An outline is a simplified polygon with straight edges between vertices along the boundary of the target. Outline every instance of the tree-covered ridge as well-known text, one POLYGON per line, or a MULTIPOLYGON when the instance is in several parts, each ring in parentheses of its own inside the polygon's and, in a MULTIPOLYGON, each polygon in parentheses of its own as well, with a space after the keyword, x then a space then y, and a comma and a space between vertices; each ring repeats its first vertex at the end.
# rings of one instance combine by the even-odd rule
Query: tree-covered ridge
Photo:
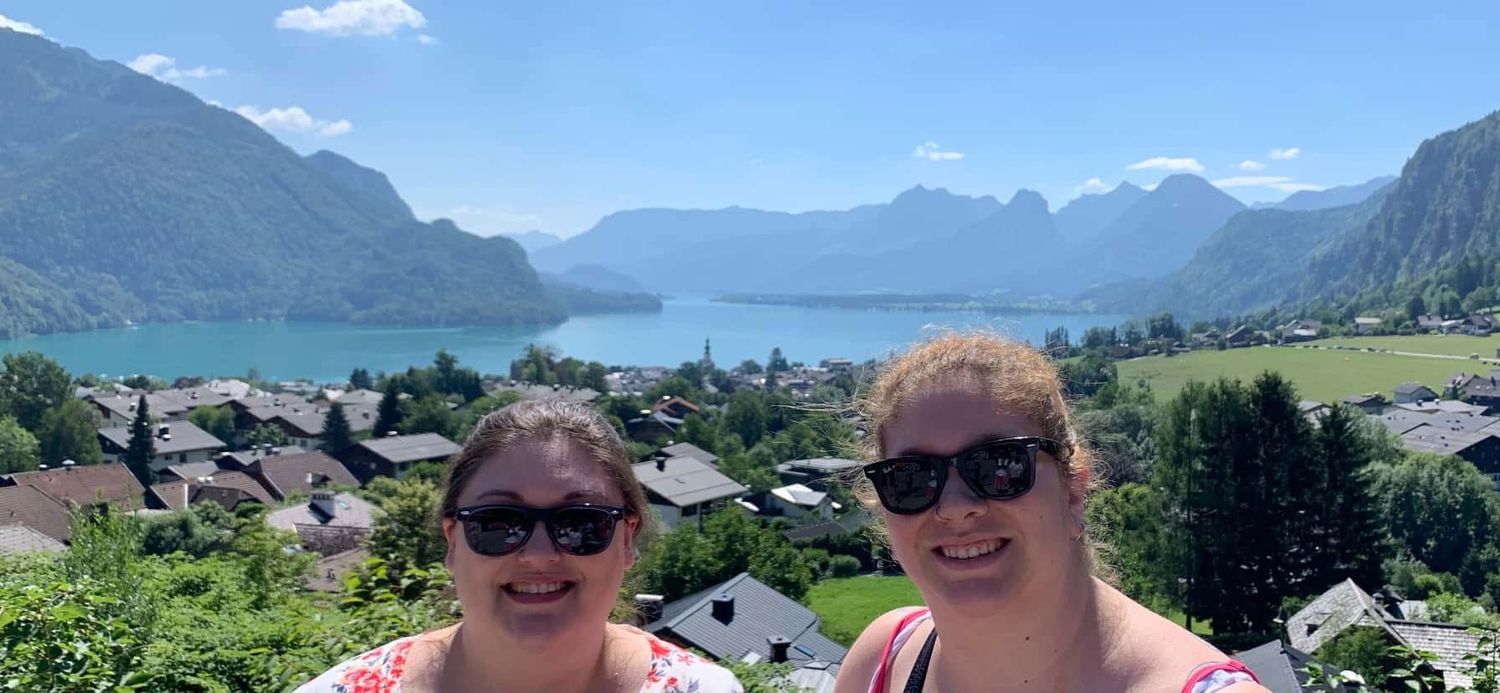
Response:
POLYGON ((204 104, 179 89, 38 37, 6 32, 0 36, 0 228, 0 255, 32 272, 6 271, 0 285, 0 336, 144 321, 259 317, 321 319, 410 324, 500 324, 552 322, 563 318, 562 301, 546 293, 515 242, 474 237, 446 221, 427 224, 416 221, 380 174, 328 153, 304 159, 242 117, 204 104))

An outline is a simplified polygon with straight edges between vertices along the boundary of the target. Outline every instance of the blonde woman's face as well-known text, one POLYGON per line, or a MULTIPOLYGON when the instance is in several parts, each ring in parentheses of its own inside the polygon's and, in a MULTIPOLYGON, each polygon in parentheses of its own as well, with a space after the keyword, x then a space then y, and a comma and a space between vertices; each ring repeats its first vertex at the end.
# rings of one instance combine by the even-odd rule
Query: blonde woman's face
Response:
MULTIPOLYGON (((1007 500, 988 500, 974 495, 952 469, 936 506, 915 516, 884 512, 895 557, 919 588, 929 606, 943 605, 972 614, 995 614, 1011 608, 1024 608, 1028 596, 1055 589, 1067 570, 1080 569, 1077 541, 1082 515, 1082 497, 1065 482, 1056 459, 1038 451, 1035 484, 1023 497, 1007 500)), ((989 395, 963 389, 935 389, 900 408, 883 435, 887 457, 916 454, 950 456, 995 438, 1044 435, 1038 425, 1028 417, 1006 410, 989 395)))

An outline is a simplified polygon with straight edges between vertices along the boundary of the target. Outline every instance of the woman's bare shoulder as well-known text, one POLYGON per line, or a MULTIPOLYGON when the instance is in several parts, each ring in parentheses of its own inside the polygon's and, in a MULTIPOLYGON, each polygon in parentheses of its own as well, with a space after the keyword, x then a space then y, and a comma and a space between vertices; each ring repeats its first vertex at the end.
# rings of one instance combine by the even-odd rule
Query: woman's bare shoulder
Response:
POLYGON ((841 666, 834 693, 861 693, 867 690, 877 668, 885 645, 903 618, 923 607, 912 606, 894 609, 885 613, 866 626, 848 651, 841 666))

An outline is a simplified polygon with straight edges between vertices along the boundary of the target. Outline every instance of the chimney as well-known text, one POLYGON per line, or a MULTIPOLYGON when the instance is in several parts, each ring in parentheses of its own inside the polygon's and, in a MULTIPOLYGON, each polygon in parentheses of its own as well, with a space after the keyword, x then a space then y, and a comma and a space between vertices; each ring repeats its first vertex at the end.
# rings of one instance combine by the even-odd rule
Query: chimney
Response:
POLYGON ((637 612, 642 625, 649 624, 662 618, 665 598, 661 595, 647 594, 636 594, 634 600, 637 612))
POLYGON ((767 638, 770 650, 770 656, 769 661, 772 663, 782 663, 788 661, 788 652, 790 641, 785 637, 778 635, 774 635, 767 638))
POLYGON ((667 458, 663 456, 657 456, 655 462, 656 460, 656 467, 658 471, 665 472, 665 463, 667 458))
POLYGON ((158 426, 158 437, 163 440, 170 440, 171 435, 170 428, 170 424, 163 423, 158 426))
POLYGON ((733 620, 734 614, 734 598, 732 594, 728 593, 721 593, 714 596, 711 603, 711 613, 714 618, 726 624, 733 620))
POLYGON ((316 491, 311 494, 310 506, 317 513, 331 520, 336 514, 334 496, 333 492, 320 491, 316 491))
POLYGON ((190 484, 186 483, 181 485, 182 499, 180 509, 186 509, 190 507, 190 484))

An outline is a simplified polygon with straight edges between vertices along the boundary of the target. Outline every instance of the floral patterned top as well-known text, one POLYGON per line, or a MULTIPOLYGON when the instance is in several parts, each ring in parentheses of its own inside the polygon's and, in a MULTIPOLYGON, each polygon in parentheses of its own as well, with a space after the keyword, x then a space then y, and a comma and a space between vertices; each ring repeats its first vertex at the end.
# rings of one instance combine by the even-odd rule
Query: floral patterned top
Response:
MULTIPOLYGON (((399 693, 409 651, 420 636, 411 636, 399 639, 345 661, 297 689, 295 693, 399 693)), ((741 693, 743 689, 731 672, 679 647, 643 633, 649 639, 651 658, 650 669, 640 693, 741 693)))

